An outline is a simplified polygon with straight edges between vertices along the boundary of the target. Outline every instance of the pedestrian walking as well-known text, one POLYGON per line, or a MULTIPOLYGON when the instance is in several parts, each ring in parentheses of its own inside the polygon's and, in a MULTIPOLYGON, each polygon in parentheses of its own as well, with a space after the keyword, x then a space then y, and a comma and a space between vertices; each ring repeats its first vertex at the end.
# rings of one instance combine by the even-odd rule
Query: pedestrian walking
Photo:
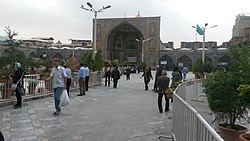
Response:
POLYGON ((174 67, 172 74, 172 78, 170 79, 172 79, 172 83, 171 86, 176 82, 182 81, 181 80, 181 76, 178 70, 178 67, 174 67))
POLYGON ((52 85, 54 93, 54 97, 55 107, 56 111, 52 114, 55 116, 57 116, 61 114, 61 108, 59 106, 60 102, 60 98, 63 92, 63 91, 66 87, 67 75, 65 69, 59 65, 60 59, 58 58, 54 58, 53 61, 54 68, 52 70, 50 76, 47 80, 53 79, 52 80, 52 85))
POLYGON ((108 69, 105 73, 104 75, 105 79, 105 86, 109 86, 108 87, 110 86, 111 72, 109 67, 108 69))
POLYGON ((15 91, 16 95, 17 103, 14 105, 13 105, 15 109, 18 108, 22 108, 22 94, 23 96, 25 92, 24 89, 24 82, 23 80, 25 75, 25 71, 21 68, 21 64, 17 62, 16 64, 15 62, 15 71, 13 75, 10 76, 13 78, 13 84, 16 84, 16 87, 14 91, 15 91))
POLYGON ((152 76, 150 67, 146 66, 142 75, 141 78, 144 77, 145 90, 148 90, 148 84, 150 81, 151 78, 153 81, 153 77, 152 76))
POLYGON ((81 96, 85 95, 85 80, 87 73, 87 72, 83 64, 84 63, 80 63, 80 67, 78 75, 78 79, 80 91, 80 92, 81 93, 76 96, 81 96))
POLYGON ((118 67, 115 67, 114 71, 113 69, 111 73, 111 74, 113 81, 113 88, 117 88, 118 81, 120 78, 120 74, 121 76, 119 69, 118 71, 118 67))
POLYGON ((155 79, 153 91, 158 92, 157 78, 162 75, 162 70, 159 66, 158 64, 156 67, 156 70, 155 79))
POLYGON ((130 80, 131 69, 132 68, 128 67, 126 69, 126 80, 130 80))
POLYGON ((85 91, 88 91, 88 89, 89 83, 88 85, 89 81, 89 69, 87 65, 85 63, 84 66, 86 72, 85 83, 85 91))
POLYGON ((167 71, 165 70, 162 71, 162 76, 160 76, 157 78, 158 88, 159 86, 158 97, 158 108, 160 113, 164 112, 163 111, 162 104, 162 100, 164 94, 165 100, 165 112, 169 111, 170 110, 169 107, 169 100, 166 95, 166 92, 169 87, 169 83, 170 79, 171 78, 167 77, 167 71))
POLYGON ((188 69, 186 64, 185 64, 182 70, 183 76, 183 81, 186 81, 186 76, 188 72, 188 69))
POLYGON ((66 91, 67 89, 68 96, 70 96, 69 92, 72 80, 72 76, 71 69, 66 66, 68 65, 64 64, 65 71, 67 76, 66 87, 66 91))

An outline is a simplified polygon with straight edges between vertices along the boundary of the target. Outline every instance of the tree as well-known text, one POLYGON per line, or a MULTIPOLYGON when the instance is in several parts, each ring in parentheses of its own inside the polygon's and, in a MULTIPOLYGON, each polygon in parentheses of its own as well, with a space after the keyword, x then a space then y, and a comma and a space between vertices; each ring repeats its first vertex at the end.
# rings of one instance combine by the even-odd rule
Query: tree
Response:
POLYGON ((93 69, 93 63, 94 61, 92 59, 92 54, 89 52, 87 52, 83 55, 82 62, 87 65, 90 69, 93 69))
POLYGON ((1 59, 2 66, 11 65, 15 63, 17 61, 21 63, 23 65, 25 65, 26 59, 25 54, 21 51, 16 48, 19 47, 21 43, 21 41, 14 38, 18 35, 18 33, 14 31, 16 30, 11 30, 11 29, 8 25, 4 30, 6 34, 8 39, 6 41, 7 44, 5 46, 7 47, 3 52, 1 59))
POLYGON ((236 120, 240 118, 240 120, 249 118, 247 112, 250 107, 250 82, 249 78, 250 74, 250 59, 249 55, 250 51, 250 44, 241 46, 235 45, 230 46, 230 50, 232 61, 229 65, 227 70, 218 70, 214 73, 208 75, 204 82, 205 92, 208 97, 208 101, 210 109, 217 114, 216 119, 223 119, 230 125, 231 129, 235 128, 236 120))
POLYGON ((199 78, 203 78, 204 76, 205 71, 207 73, 208 73, 212 72, 214 68, 211 62, 205 60, 205 63, 203 63, 201 58, 199 58, 195 63, 193 67, 193 71, 196 76, 194 77, 199 78))
POLYGON ((66 65, 67 63, 68 68, 69 68, 73 71, 75 71, 79 69, 79 64, 76 58, 74 57, 70 57, 67 62, 66 65))
POLYGON ((96 56, 95 54, 94 68, 96 70, 101 71, 104 65, 104 61, 102 55, 102 51, 99 47, 97 50, 96 56))

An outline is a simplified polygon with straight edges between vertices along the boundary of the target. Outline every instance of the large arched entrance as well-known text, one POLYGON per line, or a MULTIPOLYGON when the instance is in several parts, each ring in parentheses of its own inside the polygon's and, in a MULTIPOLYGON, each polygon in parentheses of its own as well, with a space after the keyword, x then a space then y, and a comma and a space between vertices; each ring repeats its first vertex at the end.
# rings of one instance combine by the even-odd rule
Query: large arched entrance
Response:
POLYGON ((185 65, 188 65, 186 66, 190 69, 188 70, 192 70, 192 59, 186 55, 184 55, 178 59, 177 62, 178 67, 182 67, 181 68, 185 65))
POLYGON ((161 57, 159 61, 159 64, 160 68, 170 71, 171 70, 173 70, 174 66, 174 65, 173 61, 171 57, 167 55, 165 55, 161 57))
POLYGON ((219 59, 217 64, 217 68, 220 68, 218 69, 225 67, 229 64, 230 64, 231 60, 231 58, 227 55, 222 56, 220 59, 219 59))
POLYGON ((142 54, 142 47, 141 49, 142 44, 141 43, 136 41, 136 39, 143 39, 143 37, 140 31, 132 25, 126 22, 123 23, 119 25, 109 34, 107 42, 107 59, 109 60, 113 60, 117 59, 121 62, 123 62, 129 64, 135 64, 141 60, 142 54))

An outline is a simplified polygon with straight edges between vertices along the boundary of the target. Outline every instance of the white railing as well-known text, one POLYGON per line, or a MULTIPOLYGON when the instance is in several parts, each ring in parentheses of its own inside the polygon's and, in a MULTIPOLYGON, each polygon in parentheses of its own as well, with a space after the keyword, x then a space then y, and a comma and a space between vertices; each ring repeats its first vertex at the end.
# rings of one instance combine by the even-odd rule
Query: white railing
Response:
POLYGON ((223 140, 216 132, 203 118, 198 112, 187 103, 187 101, 197 99, 198 96, 202 94, 202 89, 203 91, 202 85, 201 87, 202 81, 200 80, 192 80, 194 81, 189 81, 181 84, 179 85, 174 93, 173 98, 174 98, 173 103, 173 123, 172 128, 173 140, 180 141, 223 141, 223 140))
MULTIPOLYGON (((50 95, 53 93, 52 84, 52 80, 46 81, 45 79, 41 78, 39 74, 35 74, 31 75, 25 75, 24 82, 25 94, 23 97, 24 100, 28 99, 32 99, 42 97, 49 95, 50 95)), ((5 81, 0 82, 0 106, 3 105, 9 104, 14 101, 16 100, 15 92, 11 90, 11 88, 12 80, 10 79, 5 81)), ((89 84, 91 86, 101 84, 102 79, 101 78, 101 73, 99 72, 92 72, 90 73, 89 84)), ((71 89, 77 89, 79 86, 77 80, 77 73, 73 73, 73 81, 71 87, 71 89)))

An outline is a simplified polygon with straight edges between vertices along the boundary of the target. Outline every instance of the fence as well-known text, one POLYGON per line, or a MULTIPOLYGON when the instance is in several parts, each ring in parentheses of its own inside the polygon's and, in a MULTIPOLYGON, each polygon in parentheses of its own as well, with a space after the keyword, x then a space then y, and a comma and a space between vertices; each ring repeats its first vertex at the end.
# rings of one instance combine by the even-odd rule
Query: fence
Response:
MULTIPOLYGON (((23 100, 34 99, 43 97, 51 95, 53 92, 52 84, 52 80, 48 80, 47 82, 46 78, 42 78, 39 74, 34 74, 32 75, 25 75, 24 81, 25 95, 23 96, 23 100)), ((16 101, 15 93, 12 89, 11 91, 12 80, 10 79, 6 80, 1 80, 0 83, 0 106, 10 104, 16 101)), ((97 85, 101 84, 102 81, 101 72, 90 72, 89 81, 89 86, 97 85)), ((73 73, 72 79, 73 81, 71 86, 71 90, 79 88, 78 82, 77 79, 77 73, 73 73)))
POLYGON ((203 118, 198 112, 187 103, 187 101, 196 99, 197 101, 197 97, 202 94, 202 85, 201 87, 202 81, 200 80, 192 80, 194 81, 189 81, 181 84, 179 85, 174 93, 173 98, 174 96, 173 107, 173 113, 172 138, 173 140, 182 141, 223 141, 223 140, 215 131, 203 118))

